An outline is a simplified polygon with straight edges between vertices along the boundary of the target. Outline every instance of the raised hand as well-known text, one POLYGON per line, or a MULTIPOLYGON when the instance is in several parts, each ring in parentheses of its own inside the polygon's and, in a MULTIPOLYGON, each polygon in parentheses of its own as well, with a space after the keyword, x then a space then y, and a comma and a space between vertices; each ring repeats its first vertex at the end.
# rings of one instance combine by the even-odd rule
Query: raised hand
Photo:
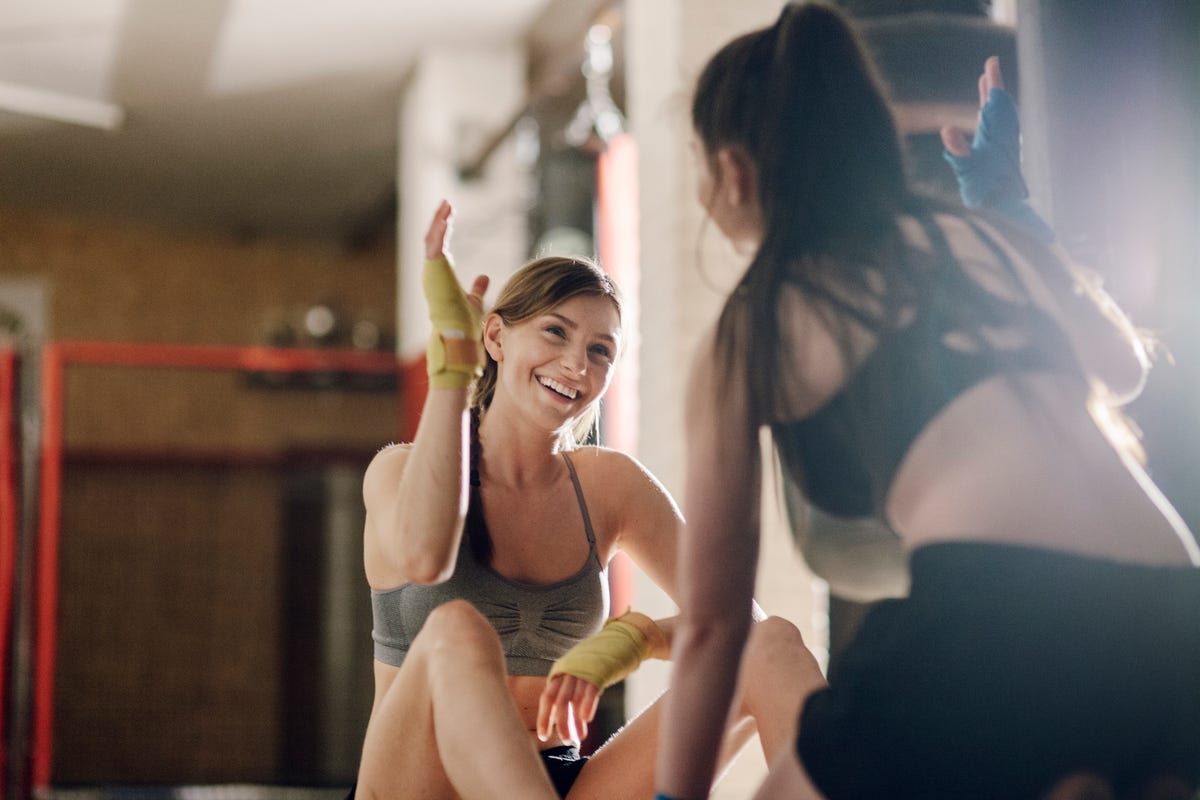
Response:
POLYGON ((450 233, 453 208, 444 199, 436 211, 425 237, 426 258, 423 270, 422 281, 433 329, 427 351, 427 368, 431 388, 465 388, 481 373, 484 357, 481 338, 482 299, 488 284, 487 276, 477 276, 473 282, 470 294, 465 293, 458 281, 446 251, 446 244, 450 233))
MULTIPOLYGON (((998 56, 992 56, 985 61, 984 70, 978 79, 980 118, 982 114, 982 109, 986 106, 991 88, 1005 89, 998 56)), ((965 133, 959 128, 951 126, 941 128, 941 138, 946 151, 955 157, 964 158, 971 156, 971 145, 967 140, 965 133)))
POLYGON ((1019 118, 1015 102, 1005 88, 998 57, 992 56, 985 61, 983 73, 978 80, 980 108, 979 121, 972 141, 968 143, 964 131, 948 125, 941 130, 941 138, 945 149, 944 156, 954 170, 964 205, 974 209, 985 208, 994 210, 1009 218, 1043 241, 1053 241, 1054 233, 1027 203, 1028 191, 1021 172, 1019 118))

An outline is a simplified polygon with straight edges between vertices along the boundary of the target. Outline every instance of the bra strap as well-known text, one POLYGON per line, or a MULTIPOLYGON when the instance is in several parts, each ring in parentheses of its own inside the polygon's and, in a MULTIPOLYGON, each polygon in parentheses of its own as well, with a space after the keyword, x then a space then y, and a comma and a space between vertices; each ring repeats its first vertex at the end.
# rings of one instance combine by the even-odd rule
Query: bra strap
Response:
POLYGON ((594 532, 585 498, 575 469, 571 460, 565 451, 561 454, 567 466, 581 512, 586 534, 589 544, 589 552, 599 568, 603 569, 599 557, 594 532))

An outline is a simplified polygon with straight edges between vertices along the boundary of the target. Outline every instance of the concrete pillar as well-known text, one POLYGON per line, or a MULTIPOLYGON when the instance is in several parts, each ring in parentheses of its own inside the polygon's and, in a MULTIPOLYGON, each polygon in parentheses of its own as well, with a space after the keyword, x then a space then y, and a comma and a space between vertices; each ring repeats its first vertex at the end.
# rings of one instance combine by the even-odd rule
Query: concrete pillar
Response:
MULTIPOLYGON (((640 152, 641 266, 640 455, 644 462, 682 503, 687 434, 683 421, 687 373, 698 339, 714 322, 726 292, 744 267, 711 224, 706 225, 694 192, 694 174, 689 154, 691 88, 702 66, 720 45, 742 32, 771 23, 780 12, 781 0, 747 0, 738 4, 710 0, 626 0, 627 115, 640 152)), ((808 641, 824 645, 824 586, 810 577, 793 551, 774 487, 764 487, 764 530, 757 596, 767 611, 789 617, 801 627, 808 641)), ((766 771, 756 744, 746 749, 714 797, 747 798, 766 771)), ((629 679, 628 709, 635 713, 664 689, 669 668, 652 662, 629 679)), ((636 605, 652 614, 672 614, 674 606, 643 577, 635 589, 636 605)))
POLYGON ((429 334, 428 316, 420 284, 424 234, 435 207, 442 198, 450 199, 456 210, 451 248, 461 281, 467 285, 475 274, 488 273, 497 288, 527 259, 527 201, 532 190, 530 174, 518 157, 515 137, 509 137, 490 158, 481 177, 464 182, 458 175, 459 164, 476 156, 488 136, 501 129, 524 104, 527 92, 525 59, 522 48, 517 43, 496 49, 460 48, 428 51, 416 65, 399 112, 398 194, 397 349, 404 358, 422 354, 429 334))

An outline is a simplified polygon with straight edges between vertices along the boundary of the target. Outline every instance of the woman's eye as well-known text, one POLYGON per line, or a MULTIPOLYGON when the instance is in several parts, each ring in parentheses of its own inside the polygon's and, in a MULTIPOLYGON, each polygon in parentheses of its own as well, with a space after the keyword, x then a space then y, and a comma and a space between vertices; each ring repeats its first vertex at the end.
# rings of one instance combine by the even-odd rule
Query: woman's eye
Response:
POLYGON ((565 338, 565 333, 564 329, 560 326, 552 325, 545 328, 546 332, 561 338, 565 338))
POLYGON ((611 360, 611 352, 608 347, 598 345, 592 348, 592 353, 597 356, 606 360, 611 360))

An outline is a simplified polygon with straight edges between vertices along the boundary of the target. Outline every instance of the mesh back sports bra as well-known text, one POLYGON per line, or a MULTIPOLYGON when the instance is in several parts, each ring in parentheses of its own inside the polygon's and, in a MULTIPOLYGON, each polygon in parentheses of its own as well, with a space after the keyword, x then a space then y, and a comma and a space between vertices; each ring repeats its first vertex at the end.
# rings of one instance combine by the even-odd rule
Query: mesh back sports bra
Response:
POLYGON ((413 640, 429 615, 436 606, 453 599, 468 599, 491 623, 500 636, 509 675, 546 675, 554 661, 579 641, 598 630, 609 612, 607 574, 601 563, 585 499, 572 462, 566 453, 562 452, 577 498, 589 547, 585 563, 574 575, 550 584, 531 584, 507 578, 476 559, 464 535, 454 573, 446 582, 433 585, 405 584, 390 590, 371 590, 375 660, 400 667, 413 640))
MULTIPOLYGON (((1066 338, 1048 316, 1030 307, 1021 307, 1032 329, 1032 342, 1017 348, 955 347, 946 338, 962 329, 941 304, 921 297, 913 320, 901 328, 881 331, 875 348, 856 368, 844 386, 816 412, 804 418, 771 425, 777 449, 790 477, 799 482, 810 502, 825 512, 843 517, 883 517, 883 506, 895 474, 917 436, 942 409, 972 386, 1000 373, 1068 368, 1066 338)), ((939 227, 931 220, 921 220, 941 264, 950 264, 954 259, 939 227)), ((942 269, 936 280, 962 283, 972 279, 942 269)), ((1011 268, 1007 256, 976 227, 985 244, 1011 268)))

